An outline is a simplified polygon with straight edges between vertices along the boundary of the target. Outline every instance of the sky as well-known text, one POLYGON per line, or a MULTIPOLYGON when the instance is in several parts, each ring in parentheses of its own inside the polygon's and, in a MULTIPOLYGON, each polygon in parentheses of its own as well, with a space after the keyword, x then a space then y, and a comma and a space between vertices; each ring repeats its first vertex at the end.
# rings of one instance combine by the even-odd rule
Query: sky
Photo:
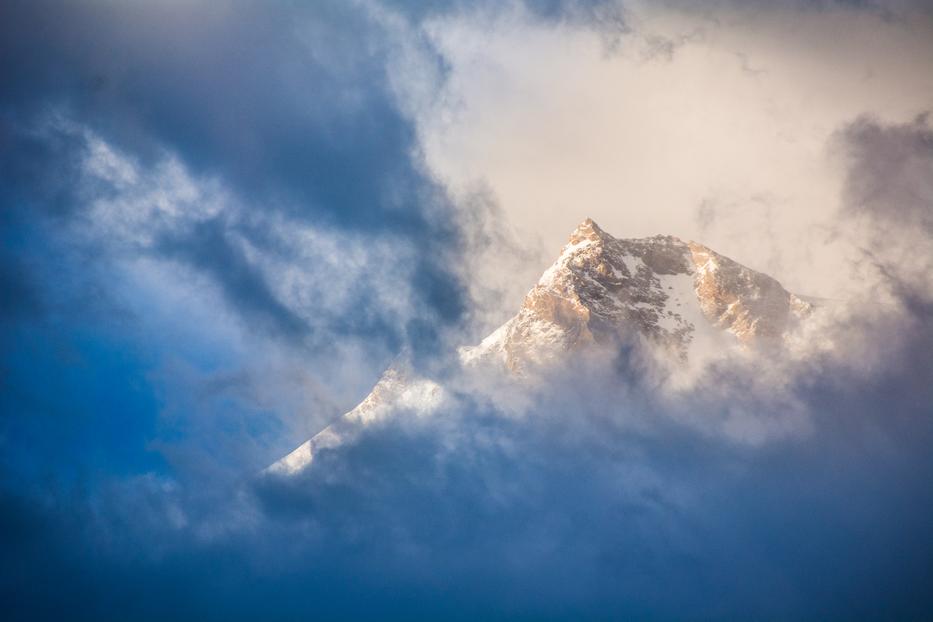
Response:
POLYGON ((10 619, 645 619, 922 619, 933 615, 933 84, 933 10, 915 1, 627 2, 593 0, 282 2, 9 2, 0 5, 0 546, 0 602, 10 619), (661 395, 645 370, 577 361, 517 401, 492 380, 428 420, 403 412, 348 447, 315 458, 320 467, 289 482, 261 478, 260 471, 359 402, 390 363, 403 356, 421 373, 457 387, 456 347, 476 343, 511 316, 577 224, 589 216, 618 238, 666 234, 696 240, 833 308, 800 342, 800 356, 721 361, 685 391, 661 395))

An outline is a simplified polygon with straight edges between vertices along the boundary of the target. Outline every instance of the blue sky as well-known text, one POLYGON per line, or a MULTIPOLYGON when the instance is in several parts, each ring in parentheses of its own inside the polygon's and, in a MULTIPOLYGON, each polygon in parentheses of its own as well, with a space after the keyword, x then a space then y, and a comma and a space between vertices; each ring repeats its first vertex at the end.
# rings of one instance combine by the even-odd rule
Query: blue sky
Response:
POLYGON ((645 3, 531 2, 404 2, 216 3, 6 2, 0 10, 0 432, 0 601, 12 619, 528 618, 533 619, 920 619, 933 609, 933 461, 933 296, 927 272, 933 264, 933 166, 931 14, 916 3, 645 3), (499 418, 494 404, 467 400, 434 423, 408 417, 376 428, 351 448, 321 457, 327 467, 289 483, 256 479, 256 473, 355 405, 400 352, 431 377, 449 378, 457 346, 475 342, 508 317, 573 227, 588 215, 616 234, 672 233, 702 239, 804 293, 852 301, 852 312, 825 333, 846 336, 844 351, 821 354, 771 380, 727 366, 693 397, 687 414, 657 402, 640 379, 573 369, 533 399, 536 418, 499 418), (770 431, 754 443, 721 433, 738 409, 770 431), (633 428, 606 417, 617 409, 642 422, 633 428), (831 37, 842 29, 852 32, 852 44, 831 37))

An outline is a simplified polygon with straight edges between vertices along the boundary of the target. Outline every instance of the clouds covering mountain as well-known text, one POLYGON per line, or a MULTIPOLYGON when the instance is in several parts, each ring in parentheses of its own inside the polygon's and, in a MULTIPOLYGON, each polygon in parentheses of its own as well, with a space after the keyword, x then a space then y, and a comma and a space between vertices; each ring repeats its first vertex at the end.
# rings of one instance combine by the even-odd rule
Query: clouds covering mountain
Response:
MULTIPOLYGON (((642 357, 678 376, 690 364, 698 374, 710 359, 725 359, 741 346, 780 356, 793 339, 800 322, 813 314, 814 306, 786 290, 773 278, 749 269, 695 242, 685 243, 671 236, 629 240, 617 240, 588 218, 574 230, 558 258, 526 296, 518 313, 475 347, 459 348, 459 362, 469 375, 512 374, 516 384, 531 384, 540 373, 559 374, 592 349, 629 358, 642 357)), ((442 385, 416 374, 406 360, 398 360, 384 373, 370 394, 356 407, 267 469, 269 473, 292 475, 309 466, 318 450, 334 448, 359 436, 363 428, 407 409, 429 416, 450 402, 451 392, 442 385)))
POLYGON ((924 619, 930 617, 933 576, 933 285, 933 137, 931 126, 933 25, 928 7, 916 2, 640 3, 615 1, 215 3, 53 3, 9 1, 0 6, 0 146, 0 573, 3 619, 704 619, 924 619), (288 478, 261 471, 311 436, 318 439, 296 454, 288 478))

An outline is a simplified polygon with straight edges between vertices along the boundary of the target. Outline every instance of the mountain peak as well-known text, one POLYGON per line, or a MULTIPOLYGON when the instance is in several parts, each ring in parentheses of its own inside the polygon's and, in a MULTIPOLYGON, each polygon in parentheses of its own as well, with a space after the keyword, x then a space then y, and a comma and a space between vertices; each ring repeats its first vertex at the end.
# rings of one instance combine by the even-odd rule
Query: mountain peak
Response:
POLYGON ((569 239, 570 244, 577 244, 585 240, 597 242, 613 238, 604 231, 590 218, 586 218, 582 223, 575 228, 569 239))
MULTIPOLYGON (((459 349, 461 363, 469 367, 486 366, 498 372, 501 364, 519 377, 541 365, 564 364, 570 352, 596 345, 617 345, 619 340, 639 340, 678 365, 704 353, 759 344, 779 345, 784 337, 812 312, 812 305, 787 291, 774 278, 748 268, 700 244, 665 235, 632 239, 616 239, 588 217, 576 228, 554 264, 544 272, 536 285, 526 294, 518 313, 476 346, 459 349)), ((267 473, 294 474, 308 466, 319 449, 334 447, 357 437, 361 429, 400 410, 420 413, 435 410, 448 396, 443 386, 414 374, 398 362, 382 376, 370 396, 350 412, 267 469, 267 473)))
POLYGON ((589 217, 576 228, 558 258, 526 296, 518 314, 469 354, 470 359, 485 353, 499 352, 509 368, 516 371, 530 364, 560 359, 568 351, 596 343, 612 343, 618 338, 629 339, 639 336, 684 360, 700 341, 703 349, 717 350, 735 344, 774 343, 810 311, 810 305, 787 291, 773 278, 748 268, 699 244, 667 235, 620 240, 605 232, 589 217))

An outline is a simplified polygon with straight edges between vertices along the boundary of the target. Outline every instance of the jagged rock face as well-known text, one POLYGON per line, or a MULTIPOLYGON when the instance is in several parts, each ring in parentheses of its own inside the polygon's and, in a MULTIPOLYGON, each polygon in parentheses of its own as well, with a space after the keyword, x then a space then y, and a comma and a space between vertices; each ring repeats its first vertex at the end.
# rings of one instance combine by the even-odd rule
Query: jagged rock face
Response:
POLYGON ((812 313, 812 305, 784 289, 779 282, 765 274, 751 270, 696 243, 690 241, 689 246, 694 263, 697 298, 706 317, 715 325, 727 329, 745 343, 760 339, 779 339, 798 321, 812 313))
MULTIPOLYGON (((610 344, 619 339, 643 339, 682 362, 688 359, 697 341, 715 349, 735 345, 779 344, 796 322, 811 313, 811 305, 785 290, 776 280, 739 264, 699 244, 665 236, 636 239, 615 239, 587 218, 573 233, 557 260, 526 296, 518 313, 477 346, 460 350, 461 360, 466 367, 501 363, 519 376, 534 365, 560 363, 568 352, 596 344, 610 344)), ((311 464, 315 451, 349 442, 367 425, 403 410, 429 414, 447 397, 443 386, 414 374, 401 362, 387 370, 367 398, 351 411, 266 470, 271 473, 294 474, 311 464)))
POLYGON ((726 330, 744 344, 780 339, 796 320, 810 313, 810 305, 785 290, 775 279, 747 268, 699 244, 664 235, 641 239, 615 239, 587 218, 573 233, 558 259, 526 296, 518 314, 476 349, 463 351, 467 361, 498 355, 512 371, 559 358, 563 352, 590 344, 642 337, 684 360, 699 332, 726 330))

